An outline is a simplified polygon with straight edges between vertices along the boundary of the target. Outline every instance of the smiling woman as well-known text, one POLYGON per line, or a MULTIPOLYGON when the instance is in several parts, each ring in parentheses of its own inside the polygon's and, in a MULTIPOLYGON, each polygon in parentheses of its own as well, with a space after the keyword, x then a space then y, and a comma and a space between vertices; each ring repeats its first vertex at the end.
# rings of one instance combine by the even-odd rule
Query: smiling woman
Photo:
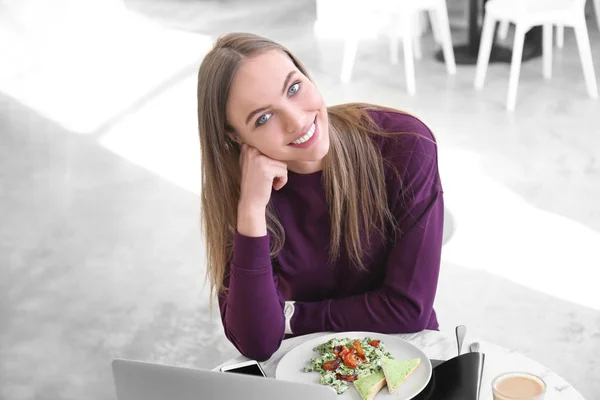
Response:
POLYGON ((251 34, 233 33, 220 38, 201 64, 198 80, 198 117, 202 156, 202 210, 207 249, 207 273, 213 295, 217 295, 226 336, 244 356, 260 360, 268 359, 277 349, 285 336, 322 331, 366 331, 386 333, 412 332, 439 327, 433 307, 439 271, 443 224, 443 199, 437 161, 437 147, 433 134, 420 120, 403 112, 369 104, 346 104, 328 107, 301 63, 284 47, 265 38, 251 34))
POLYGON ((291 58, 281 51, 267 51, 260 55, 248 58, 241 64, 233 77, 226 106, 226 117, 231 129, 229 133, 232 139, 256 149, 269 158, 286 163, 289 170, 299 173, 311 173, 322 169, 323 159, 329 150, 329 139, 327 125, 327 111, 323 99, 312 82, 295 66, 291 58))

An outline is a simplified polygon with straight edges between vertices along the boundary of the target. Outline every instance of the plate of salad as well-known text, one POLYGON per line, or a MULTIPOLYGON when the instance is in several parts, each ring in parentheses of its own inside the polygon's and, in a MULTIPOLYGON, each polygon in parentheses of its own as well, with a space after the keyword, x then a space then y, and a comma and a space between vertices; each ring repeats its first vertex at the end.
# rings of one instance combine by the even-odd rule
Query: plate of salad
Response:
POLYGON ((322 336, 306 341, 289 351, 278 363, 275 373, 276 379, 305 383, 325 384, 338 393, 339 400, 389 399, 402 400, 410 400, 423 390, 430 380, 432 373, 431 362, 421 350, 406 341, 390 335, 367 332, 342 332, 322 336))

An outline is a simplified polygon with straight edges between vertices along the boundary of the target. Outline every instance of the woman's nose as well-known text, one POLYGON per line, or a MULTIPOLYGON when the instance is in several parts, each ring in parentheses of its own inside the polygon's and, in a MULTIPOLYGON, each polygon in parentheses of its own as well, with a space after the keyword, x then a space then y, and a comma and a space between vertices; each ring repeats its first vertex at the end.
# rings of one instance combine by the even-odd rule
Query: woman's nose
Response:
POLYGON ((293 133, 299 131, 304 128, 305 122, 305 112, 302 110, 294 108, 289 108, 284 113, 284 129, 289 133, 293 133))

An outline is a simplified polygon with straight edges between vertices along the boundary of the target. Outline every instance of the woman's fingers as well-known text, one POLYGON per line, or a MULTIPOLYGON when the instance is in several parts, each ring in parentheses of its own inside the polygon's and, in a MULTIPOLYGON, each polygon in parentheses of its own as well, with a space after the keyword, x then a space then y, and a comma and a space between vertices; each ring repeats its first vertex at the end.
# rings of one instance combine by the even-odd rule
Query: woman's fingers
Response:
POLYGON ((287 183, 288 179, 287 168, 281 168, 273 181, 273 188, 278 191, 279 190, 287 183))
POLYGON ((279 190, 288 182, 287 168, 287 164, 283 162, 269 158, 256 149, 243 143, 240 156, 240 163, 242 178, 241 196, 240 200, 244 199, 252 204, 264 206, 268 203, 272 189, 279 190))

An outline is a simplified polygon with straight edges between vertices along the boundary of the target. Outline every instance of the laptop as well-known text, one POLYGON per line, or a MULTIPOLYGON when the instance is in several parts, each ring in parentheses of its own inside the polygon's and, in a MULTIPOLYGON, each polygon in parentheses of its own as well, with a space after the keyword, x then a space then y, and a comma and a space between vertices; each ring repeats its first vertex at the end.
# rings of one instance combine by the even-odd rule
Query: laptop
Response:
POLYGON ((238 399, 257 400, 305 400, 310 399, 337 400, 337 395, 333 389, 324 385, 299 383, 233 373, 179 367, 122 359, 115 359, 112 363, 113 376, 118 400, 234 400, 238 399))

